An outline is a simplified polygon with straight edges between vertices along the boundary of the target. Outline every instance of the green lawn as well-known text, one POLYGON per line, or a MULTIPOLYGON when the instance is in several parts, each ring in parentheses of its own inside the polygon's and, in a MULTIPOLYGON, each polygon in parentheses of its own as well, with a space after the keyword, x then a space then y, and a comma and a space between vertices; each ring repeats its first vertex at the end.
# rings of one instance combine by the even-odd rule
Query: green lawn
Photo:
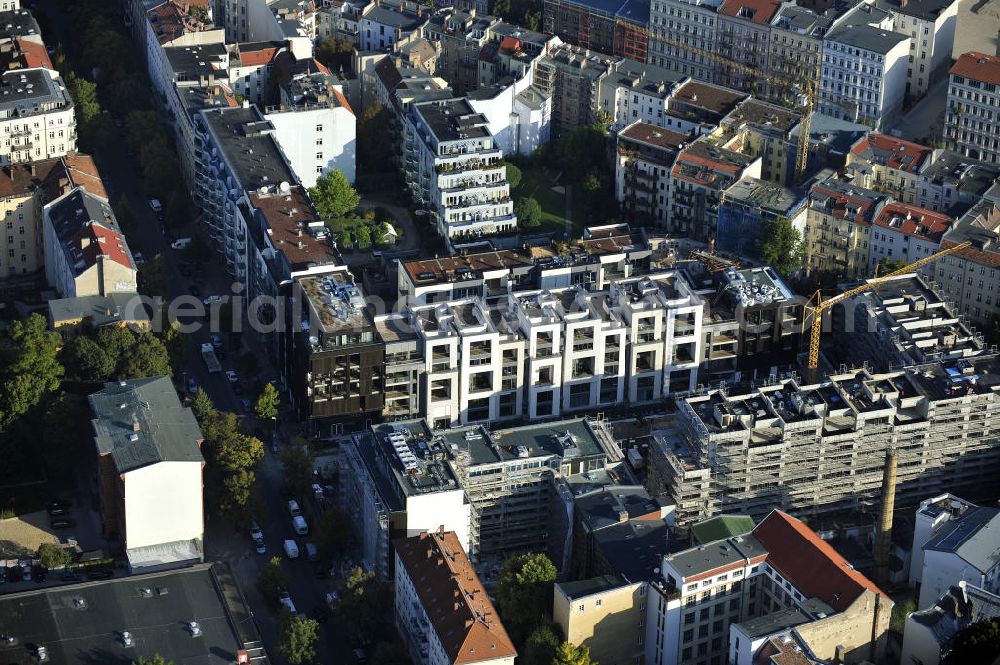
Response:
MULTIPOLYGON (((519 186, 513 193, 515 198, 524 197, 533 197, 538 201, 542 209, 542 220, 540 226, 529 231, 548 232, 564 232, 566 227, 566 195, 551 188, 562 184, 562 173, 545 167, 522 167, 522 180, 519 186)), ((579 235, 582 231, 582 225, 572 221, 572 235, 579 235)))

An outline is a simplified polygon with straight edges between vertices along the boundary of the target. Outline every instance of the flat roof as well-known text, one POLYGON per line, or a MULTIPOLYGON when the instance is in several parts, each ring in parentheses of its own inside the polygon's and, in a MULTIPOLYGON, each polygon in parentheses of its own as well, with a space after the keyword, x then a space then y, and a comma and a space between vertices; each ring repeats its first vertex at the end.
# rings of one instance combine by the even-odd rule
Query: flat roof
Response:
POLYGON ((675 91, 672 98, 689 105, 705 109, 721 116, 728 114, 741 102, 750 96, 746 93, 696 80, 688 80, 675 91))
POLYGON ((57 299, 52 299, 47 302, 50 320, 54 326, 70 321, 85 320, 96 327, 122 322, 139 321, 149 321, 149 317, 137 294, 113 292, 104 296, 96 295, 57 299))
POLYGON ((312 312, 312 323, 319 325, 319 330, 325 333, 332 333, 344 331, 359 331, 369 326, 369 318, 363 293, 346 271, 338 270, 319 275, 300 277, 296 280, 309 304, 312 312))
POLYGON ((4 40, 22 36, 38 36, 40 39, 40 30, 39 25, 30 11, 26 9, 15 9, 10 11, 0 12, 0 40, 4 40))
POLYGON ((435 492, 460 490, 458 480, 447 463, 450 457, 450 450, 439 437, 433 435, 421 419, 394 423, 385 423, 372 426, 372 432, 382 468, 387 471, 403 496, 417 496, 435 492))
POLYGON ((272 135, 273 127, 255 106, 243 107, 230 107, 201 111, 203 116, 240 185, 247 190, 256 190, 262 187, 278 186, 282 182, 293 183, 297 181, 272 135))
POLYGON ((752 535, 745 535, 696 546, 687 550, 668 555, 665 560, 686 579, 704 574, 726 566, 743 563, 746 559, 750 559, 766 555, 767 551, 761 543, 752 535))
POLYGON ((600 530, 594 533, 594 539, 611 568, 629 582, 647 581, 656 578, 664 556, 669 550, 670 529, 663 520, 629 520, 600 530))
POLYGON ((738 623, 736 627, 752 639, 761 638, 783 630, 797 626, 812 621, 809 617, 798 609, 792 608, 772 612, 738 623))
POLYGON ((836 27, 828 34, 827 39, 831 41, 845 44, 872 52, 885 55, 900 43, 911 38, 907 35, 874 27, 865 23, 858 24, 850 23, 845 23, 836 27))
POLYGON ((415 13, 387 7, 378 4, 360 18, 363 20, 367 20, 400 29, 400 30, 409 31, 419 27, 425 20, 419 15, 415 13))
POLYGON ((37 68, 35 69, 17 69, 4 72, 0 78, 0 114, 5 119, 41 114, 72 106, 72 100, 64 85, 58 71, 37 68))
POLYGON ((469 139, 485 138, 490 136, 485 116, 475 111, 465 98, 452 98, 454 99, 432 101, 420 103, 412 106, 421 117, 439 142, 445 142, 469 139))
POLYGON ((776 184, 772 182, 748 176, 744 176, 723 192, 723 204, 727 202, 736 202, 751 205, 765 211, 786 215, 803 204, 806 198, 803 193, 776 184))
POLYGON ((662 128, 653 124, 640 121, 636 121, 620 132, 618 137, 668 150, 678 150, 691 139, 688 135, 662 128))
POLYGON ((328 230, 313 207, 304 187, 296 183, 284 191, 270 191, 266 193, 250 192, 249 199, 267 222, 267 232, 274 247, 284 255, 293 269, 314 265, 324 265, 338 262, 338 255, 334 249, 328 230))
POLYGON ((434 435, 442 437, 451 451, 468 453, 472 465, 489 464, 533 457, 587 457, 605 454, 605 449, 588 420, 583 417, 547 423, 491 430, 478 426, 435 431, 434 435))
POLYGON ((934 21, 947 9, 954 4, 956 0, 877 0, 876 7, 891 12, 919 18, 926 21, 934 21))
POLYGON ((801 120, 802 115, 782 107, 752 98, 741 103, 725 117, 725 121, 740 125, 747 124, 763 128, 772 128, 783 133, 788 131, 801 120))
POLYGON ((178 76, 178 82, 187 81, 197 81, 202 77, 213 77, 217 80, 228 80, 228 72, 222 65, 227 61, 228 51, 226 45, 222 43, 216 44, 202 44, 186 46, 168 46, 162 48, 174 74, 178 76))
POLYGON ((556 583, 558 587, 570 600, 574 600, 596 594, 601 593, 625 586, 631 584, 619 575, 603 575, 588 579, 556 583))
POLYGON ((691 525, 690 530, 695 539, 703 544, 751 532, 756 524, 753 518, 747 515, 719 515, 691 525))
POLYGON ((37 665, 38 660, 27 646, 32 644, 47 647, 49 662, 61 665, 129 665, 139 658, 157 654, 174 663, 189 665, 228 665, 236 661, 241 642, 231 625, 224 599, 220 594, 211 565, 198 565, 180 570, 116 578, 104 581, 73 584, 0 595, 0 623, 4 634, 14 637, 16 642, 10 645, 0 641, 0 659, 7 665, 37 665), (133 639, 133 647, 123 647, 121 631, 128 631, 133 639), (188 624, 197 620, 201 635, 192 637, 188 624))

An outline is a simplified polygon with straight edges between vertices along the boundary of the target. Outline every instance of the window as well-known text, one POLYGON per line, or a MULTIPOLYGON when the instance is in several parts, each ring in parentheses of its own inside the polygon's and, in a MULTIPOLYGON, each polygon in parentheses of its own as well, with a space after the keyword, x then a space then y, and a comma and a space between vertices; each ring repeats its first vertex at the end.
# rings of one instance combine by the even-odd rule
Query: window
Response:
POLYGON ((316 142, 316 146, 322 146, 323 144, 323 139, 321 138, 317 138, 315 144, 316 142))
POLYGON ((315 128, 316 131, 319 132, 323 131, 323 125, 321 124, 317 124, 315 128))
POLYGON ((321 152, 317 152, 315 156, 316 160, 322 160, 323 158, 323 153, 321 152))
POLYGON ((585 610, 585 606, 584 604, 580 604, 578 607, 578 611, 582 612, 585 610))
POLYGON ((595 601, 595 605, 599 607, 600 606, 602 605, 602 599, 598 599, 595 601))

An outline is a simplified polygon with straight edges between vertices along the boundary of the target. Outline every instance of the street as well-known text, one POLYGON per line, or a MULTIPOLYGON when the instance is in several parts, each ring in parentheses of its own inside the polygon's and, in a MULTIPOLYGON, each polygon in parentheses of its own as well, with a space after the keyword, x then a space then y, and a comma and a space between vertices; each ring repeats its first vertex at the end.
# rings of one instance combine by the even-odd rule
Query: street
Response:
POLYGON ((923 98, 898 120, 893 129, 898 131, 901 138, 926 145, 941 139, 943 128, 945 107, 947 99, 948 76, 944 76, 932 85, 923 98))

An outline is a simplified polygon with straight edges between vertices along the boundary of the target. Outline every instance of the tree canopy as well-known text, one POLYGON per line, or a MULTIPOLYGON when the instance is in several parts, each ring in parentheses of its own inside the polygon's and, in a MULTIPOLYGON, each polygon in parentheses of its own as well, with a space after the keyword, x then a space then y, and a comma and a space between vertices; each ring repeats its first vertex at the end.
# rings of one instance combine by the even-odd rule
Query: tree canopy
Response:
POLYGON ((355 567, 348 576, 342 588, 336 609, 352 641, 361 642, 379 635, 379 627, 386 617, 391 615, 392 593, 390 588, 377 580, 374 572, 367 572, 360 567, 355 567))
POLYGON ((522 227, 527 228, 537 228, 541 223, 542 209, 538 201, 532 197, 518 199, 514 207, 514 211, 522 227))
POLYGON ((315 186, 309 190, 310 197, 321 217, 328 220, 342 216, 356 208, 360 202, 360 196, 341 171, 333 170, 320 176, 315 186))
POLYGON ((527 638, 523 651, 523 665, 551 665, 561 642, 560 637, 550 625, 544 624, 533 630, 527 638))
POLYGON ((557 650, 551 665, 590 665, 592 664, 588 647, 574 645, 568 642, 563 642, 557 650))
POLYGON ((133 665, 174 665, 173 661, 169 660, 158 654, 154 654, 149 657, 140 657, 136 660, 132 661, 133 665))
POLYGON ((953 639, 952 647, 945 660, 943 665, 964 665, 974 663, 993 663, 1000 655, 1000 618, 994 617, 978 621, 958 632, 953 639))
POLYGON ((758 243, 758 250, 764 263, 771 265, 783 276, 790 276, 801 269, 804 250, 804 245, 801 235, 788 218, 782 216, 773 219, 765 220, 762 225, 761 234, 758 243))
POLYGON ((279 599, 282 592, 288 589, 289 583, 289 577, 283 568, 280 557, 275 556, 271 558, 258 575, 256 582, 256 587, 267 605, 273 610, 279 608, 279 599))
POLYGON ((111 380, 127 380, 137 378, 168 375, 172 373, 169 352, 160 339, 149 331, 135 331, 127 327, 106 326, 92 332, 78 335, 69 341, 63 349, 62 358, 70 376, 79 381, 101 383, 111 380))
POLYGON ((38 405, 46 396, 59 388, 64 372, 62 365, 58 361, 57 354, 60 338, 58 334, 47 330, 47 321, 41 314, 33 313, 25 320, 12 321, 5 335, 0 338, 0 431, 8 428, 13 421, 38 405))
POLYGON ((279 646, 279 650, 290 665, 304 665, 315 661, 317 654, 317 644, 319 637, 319 625, 317 621, 305 618, 301 615, 289 616, 285 617, 282 626, 279 646))
POLYGON ((37 552, 37 556, 42 566, 48 569, 59 568, 67 565, 72 562, 72 556, 68 550, 55 543, 46 542, 39 545, 37 552))
POLYGON ((556 569, 550 559, 543 553, 528 553, 516 555, 505 560, 502 567, 497 590, 497 598, 498 610, 504 623, 516 645, 523 645, 530 632, 547 618, 551 611, 552 595, 552 587, 556 577, 556 569))
POLYGON ((255 403, 254 408, 255 413, 260 420, 265 421, 273 419, 277 416, 280 398, 276 388, 272 383, 266 383, 263 388, 255 403))
POLYGON ((520 168, 514 164, 507 162, 505 168, 506 178, 511 190, 516 189, 520 184, 523 178, 523 174, 520 168))

